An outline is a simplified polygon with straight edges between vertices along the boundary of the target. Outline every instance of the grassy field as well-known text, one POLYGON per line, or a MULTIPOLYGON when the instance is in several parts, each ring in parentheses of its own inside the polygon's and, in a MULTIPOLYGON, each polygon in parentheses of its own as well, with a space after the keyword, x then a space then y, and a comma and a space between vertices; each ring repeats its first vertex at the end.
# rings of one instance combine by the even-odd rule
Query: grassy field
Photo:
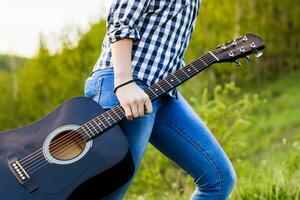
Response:
POLYGON ((238 173, 239 181, 232 199, 287 199, 296 200, 300 199, 300 87, 300 74, 294 74, 280 79, 270 84, 250 90, 249 92, 258 92, 259 95, 267 100, 263 105, 258 107, 254 114, 255 116, 251 124, 247 130, 240 135, 240 140, 248 144, 242 151, 243 156, 234 162, 238 173))
MULTIPOLYGON (((230 140, 224 140, 222 135, 216 135, 221 142, 234 164, 238 178, 238 182, 230 199, 238 200, 242 199, 249 200, 296 200, 300 199, 300 86, 300 74, 292 74, 279 79, 268 84, 253 88, 245 89, 231 100, 222 102, 229 107, 230 103, 237 105, 239 104, 238 99, 243 99, 254 94, 258 94, 260 101, 256 106, 251 107, 251 118, 246 117, 247 121, 246 125, 240 128, 231 130, 230 140), (244 92, 250 95, 242 96, 244 92)), ((192 180, 183 172, 149 146, 143 163, 138 175, 127 196, 128 199, 188 199, 194 188, 192 180)), ((217 119, 210 120, 209 116, 204 116, 210 128, 214 129, 214 124, 210 122, 217 119)), ((243 114, 250 114, 249 112, 239 112, 239 118, 243 118, 243 114)), ((196 111, 201 112, 201 108, 196 106, 196 111)), ((247 99, 248 103, 251 102, 251 98, 247 99)), ((215 113, 210 111, 212 116, 215 113)))

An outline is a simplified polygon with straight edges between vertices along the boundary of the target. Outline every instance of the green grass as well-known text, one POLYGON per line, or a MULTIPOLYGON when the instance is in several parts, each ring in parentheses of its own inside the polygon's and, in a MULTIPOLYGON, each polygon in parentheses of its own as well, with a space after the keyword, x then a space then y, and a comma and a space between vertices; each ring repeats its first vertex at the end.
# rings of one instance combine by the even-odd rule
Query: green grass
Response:
POLYGON ((251 124, 247 130, 241 134, 240 140, 246 141, 247 146, 242 150, 244 153, 241 159, 234 162, 236 168, 238 172, 239 180, 237 187, 233 195, 233 199, 300 199, 300 87, 300 74, 289 75, 265 86, 260 87, 248 90, 248 92, 257 93, 267 101, 264 104, 258 107, 254 113, 254 117, 251 124))
MULTIPOLYGON (((300 199, 300 74, 292 74, 279 79, 268 84, 253 88, 249 88, 240 90, 250 95, 258 94, 261 100, 258 106, 253 107, 251 113, 253 117, 244 116, 248 120, 247 125, 235 130, 233 129, 230 136, 230 140, 226 141, 222 144, 232 160, 238 176, 238 182, 230 199, 237 200, 296 200, 300 199)), ((128 193, 127 199, 160 199, 164 200, 188 199, 194 188, 194 184, 190 177, 157 152, 151 146, 147 152, 139 173, 128 193)), ((237 101, 243 97, 241 93, 227 101, 222 101, 226 106, 221 106, 216 109, 225 107, 221 112, 230 113, 226 108, 235 105, 246 105, 243 103, 239 104, 237 101)), ((209 113, 206 117, 209 128, 215 129, 213 121, 219 121, 215 118, 209 119, 209 113)), ((240 111, 239 118, 243 118, 243 115, 250 115, 250 113, 240 111)), ((203 104, 197 107, 195 103, 195 108, 198 112, 201 111, 203 104)), ((212 132, 222 132, 223 129, 219 129, 212 132)), ((216 134, 218 139, 222 138, 222 135, 216 134)), ((210 108, 208 111, 216 115, 210 108)), ((251 97, 247 101, 251 102, 251 97)), ((240 108, 242 111, 245 106, 240 108)), ((223 126, 227 126, 224 122, 223 126)))

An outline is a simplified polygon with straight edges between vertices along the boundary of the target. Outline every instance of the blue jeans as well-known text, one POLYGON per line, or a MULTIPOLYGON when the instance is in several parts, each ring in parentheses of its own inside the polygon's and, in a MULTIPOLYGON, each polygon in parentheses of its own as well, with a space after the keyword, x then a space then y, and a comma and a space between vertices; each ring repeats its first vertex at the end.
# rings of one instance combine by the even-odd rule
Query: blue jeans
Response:
MULTIPOLYGON (((194 180, 196 188, 190 199, 197 200, 227 199, 236 181, 236 174, 230 161, 213 135, 178 91, 178 98, 173 98, 168 95, 164 95, 153 102, 153 112, 140 118, 134 119, 133 121, 123 120, 120 124, 120 126, 128 138, 130 149, 132 153, 136 168, 135 173, 140 164, 148 142, 149 142, 156 148, 189 174, 194 180)), ((118 100, 113 92, 114 84, 114 78, 113 69, 106 69, 93 73, 87 80, 85 86, 85 95, 94 100, 107 110, 119 104, 118 100)), ((118 200, 123 198, 133 179, 132 177, 129 182, 104 198, 107 200, 118 200)), ((137 81, 137 84, 143 89, 148 87, 145 83, 137 81)))

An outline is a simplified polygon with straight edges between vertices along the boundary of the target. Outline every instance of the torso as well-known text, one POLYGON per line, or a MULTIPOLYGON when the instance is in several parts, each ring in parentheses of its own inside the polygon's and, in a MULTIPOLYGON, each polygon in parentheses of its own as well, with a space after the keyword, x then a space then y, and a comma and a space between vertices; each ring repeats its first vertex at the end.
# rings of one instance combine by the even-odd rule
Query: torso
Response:
MULTIPOLYGON (((148 85, 152 85, 185 65, 183 57, 189 42, 196 23, 196 20, 199 12, 200 0, 151 0, 142 19, 140 19, 138 24, 135 24, 140 35, 140 40, 133 43, 132 58, 133 76, 141 80, 145 81, 148 85)), ((103 42, 101 54, 93 70, 94 71, 105 68, 113 67, 111 59, 111 50, 108 39, 106 34, 103 42)), ((175 91, 170 91, 171 96, 175 94, 175 91)))

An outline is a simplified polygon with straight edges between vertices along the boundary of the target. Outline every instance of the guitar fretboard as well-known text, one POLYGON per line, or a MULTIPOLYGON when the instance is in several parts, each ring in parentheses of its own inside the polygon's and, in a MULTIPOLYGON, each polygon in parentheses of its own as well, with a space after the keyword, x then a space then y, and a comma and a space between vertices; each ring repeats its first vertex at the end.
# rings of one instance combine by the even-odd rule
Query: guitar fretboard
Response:
MULTIPOLYGON (((198 59, 156 83, 144 90, 149 96, 152 101, 175 88, 187 80, 191 78, 208 67, 214 63, 218 61, 216 57, 211 52, 198 59)), ((81 126, 79 131, 83 134, 84 138, 88 140, 100 135, 106 130, 118 124, 121 120, 125 119, 125 113, 122 107, 119 105, 105 112, 93 119, 81 126)))

